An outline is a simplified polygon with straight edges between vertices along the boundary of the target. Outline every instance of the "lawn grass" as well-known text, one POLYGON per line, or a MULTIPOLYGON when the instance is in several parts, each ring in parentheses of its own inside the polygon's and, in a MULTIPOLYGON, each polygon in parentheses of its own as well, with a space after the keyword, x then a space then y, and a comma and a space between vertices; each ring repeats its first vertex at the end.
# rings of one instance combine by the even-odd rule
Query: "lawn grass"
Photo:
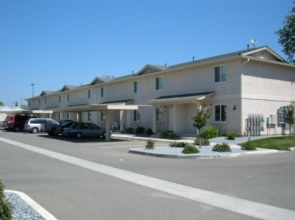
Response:
MULTIPOLYGON (((295 147, 295 136, 291 136, 291 138, 288 136, 282 136, 278 137, 273 137, 269 138, 261 139, 250 141, 251 147, 252 145, 255 146, 257 148, 264 148, 282 150, 288 150, 289 147, 295 147)), ((242 146, 244 145, 242 144, 241 144, 242 146)))

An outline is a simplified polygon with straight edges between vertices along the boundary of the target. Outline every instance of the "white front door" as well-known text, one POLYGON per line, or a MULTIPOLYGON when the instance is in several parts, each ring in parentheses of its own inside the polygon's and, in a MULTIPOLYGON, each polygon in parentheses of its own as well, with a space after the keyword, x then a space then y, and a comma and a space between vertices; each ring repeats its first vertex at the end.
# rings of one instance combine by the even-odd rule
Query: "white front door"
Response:
POLYGON ((174 108, 168 108, 168 131, 174 131, 174 108))

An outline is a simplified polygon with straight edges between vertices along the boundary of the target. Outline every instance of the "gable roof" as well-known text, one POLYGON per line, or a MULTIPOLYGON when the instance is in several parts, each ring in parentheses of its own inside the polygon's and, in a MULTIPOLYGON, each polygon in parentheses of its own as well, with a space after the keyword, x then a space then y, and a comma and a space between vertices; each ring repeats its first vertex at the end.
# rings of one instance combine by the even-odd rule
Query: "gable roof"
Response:
POLYGON ((64 85, 60 91, 66 91, 71 90, 78 87, 79 86, 68 85, 64 85))
POLYGON ((148 64, 142 68, 136 75, 138 76, 139 75, 147 74, 157 72, 164 70, 168 68, 167 66, 163 66, 155 65, 148 64))
POLYGON ((56 91, 47 91, 43 90, 39 96, 43 96, 51 94, 55 92, 56 91))
POLYGON ((89 85, 101 84, 102 83, 108 82, 114 79, 114 77, 95 77, 90 83, 89 85))

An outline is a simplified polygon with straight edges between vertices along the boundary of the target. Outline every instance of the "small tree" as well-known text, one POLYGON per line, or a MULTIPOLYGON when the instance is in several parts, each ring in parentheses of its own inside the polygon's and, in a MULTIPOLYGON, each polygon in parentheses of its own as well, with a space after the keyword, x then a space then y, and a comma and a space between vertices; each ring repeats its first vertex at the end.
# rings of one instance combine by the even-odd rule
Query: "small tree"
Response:
POLYGON ((295 113, 294 115, 295 110, 294 105, 291 104, 285 108, 284 111, 284 121, 289 124, 289 135, 291 138, 291 128, 293 124, 294 126, 295 120, 295 113))
POLYGON ((284 21, 283 24, 284 24, 283 28, 275 32, 279 37, 279 41, 278 41, 283 47, 283 52, 288 56, 288 60, 290 64, 291 63, 295 64, 294 56, 295 54, 295 37, 294 39, 295 31, 295 2, 294 0, 294 5, 289 15, 286 16, 284 21))
POLYGON ((207 120, 211 117, 211 109, 207 108, 206 109, 207 105, 204 103, 202 103, 198 108, 196 116, 192 117, 193 121, 194 121, 193 126, 197 128, 198 129, 199 139, 199 146, 201 149, 201 128, 202 128, 207 124, 207 120))
POLYGON ((12 219, 12 215, 13 209, 11 203, 9 203, 6 199, 5 195, 4 194, 4 186, 2 182, 1 181, 0 179, 0 219, 6 220, 10 220, 12 219))
POLYGON ((0 106, 4 106, 3 102, 0 101, 0 106))

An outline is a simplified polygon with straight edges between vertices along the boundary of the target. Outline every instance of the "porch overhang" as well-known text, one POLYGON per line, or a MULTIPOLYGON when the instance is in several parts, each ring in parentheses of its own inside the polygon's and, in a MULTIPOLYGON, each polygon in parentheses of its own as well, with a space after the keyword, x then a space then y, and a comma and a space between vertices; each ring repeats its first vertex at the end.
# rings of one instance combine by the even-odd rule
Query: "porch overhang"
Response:
POLYGON ((185 103, 191 103, 200 101, 208 98, 214 95, 215 95, 215 91, 211 91, 209 92, 197 93, 183 94, 179 95, 163 96, 147 101, 154 105, 159 104, 166 104, 185 103))
POLYGON ((13 114, 51 114, 54 112, 51 110, 34 110, 18 109, 0 109, 0 113, 13 114))
POLYGON ((130 103, 133 103, 133 100, 119 100, 121 101, 106 102, 98 104, 90 104, 73 105, 65 107, 59 108, 51 108, 50 110, 54 111, 55 112, 84 112, 95 111, 114 110, 138 110, 138 105, 130 105, 130 103))

